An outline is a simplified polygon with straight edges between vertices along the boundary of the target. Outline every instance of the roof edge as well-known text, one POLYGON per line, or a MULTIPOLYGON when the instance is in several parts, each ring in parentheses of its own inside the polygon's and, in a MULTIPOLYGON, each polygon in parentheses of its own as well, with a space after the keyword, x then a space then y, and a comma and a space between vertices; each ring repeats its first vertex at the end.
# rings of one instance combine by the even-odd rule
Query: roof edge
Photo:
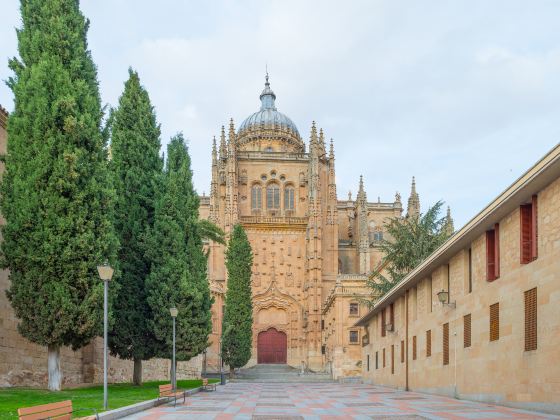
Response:
POLYGON ((396 285, 379 300, 370 311, 356 322, 353 326, 365 326, 372 317, 388 304, 395 301, 399 297, 410 287, 411 287, 425 276, 426 272, 441 264, 443 259, 450 258, 449 253, 456 252, 465 247, 467 242, 472 242, 472 237, 480 234, 476 231, 484 228, 491 219, 505 216, 501 214, 500 210, 508 206, 506 215, 511 211, 509 207, 514 204, 516 199, 520 199, 524 191, 531 194, 544 188, 551 183, 546 176, 552 169, 554 178, 560 177, 560 143, 554 147, 485 207, 405 277, 401 282, 396 285))

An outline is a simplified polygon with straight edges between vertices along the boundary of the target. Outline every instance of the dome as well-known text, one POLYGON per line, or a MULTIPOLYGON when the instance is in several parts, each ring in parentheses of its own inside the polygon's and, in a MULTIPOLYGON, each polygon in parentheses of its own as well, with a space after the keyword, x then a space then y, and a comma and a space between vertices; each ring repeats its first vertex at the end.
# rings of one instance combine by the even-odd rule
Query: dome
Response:
POLYGON ((268 80, 268 73, 266 77, 265 87, 260 96, 261 103, 261 107, 259 111, 254 113, 244 120, 239 129, 238 133, 252 129, 258 129, 262 127, 277 127, 284 130, 292 131, 298 138, 300 137, 298 129, 291 119, 276 109, 275 104, 276 95, 274 93, 270 88, 270 84, 268 80))

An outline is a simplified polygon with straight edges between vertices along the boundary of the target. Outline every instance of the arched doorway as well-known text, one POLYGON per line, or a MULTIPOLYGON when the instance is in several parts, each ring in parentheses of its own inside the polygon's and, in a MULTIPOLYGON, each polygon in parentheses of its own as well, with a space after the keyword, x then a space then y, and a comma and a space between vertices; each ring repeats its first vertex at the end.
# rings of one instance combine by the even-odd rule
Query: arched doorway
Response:
POLYGON ((269 329, 258 334, 257 345, 258 364, 287 364, 287 338, 285 333, 277 330, 274 328, 269 328, 269 329))

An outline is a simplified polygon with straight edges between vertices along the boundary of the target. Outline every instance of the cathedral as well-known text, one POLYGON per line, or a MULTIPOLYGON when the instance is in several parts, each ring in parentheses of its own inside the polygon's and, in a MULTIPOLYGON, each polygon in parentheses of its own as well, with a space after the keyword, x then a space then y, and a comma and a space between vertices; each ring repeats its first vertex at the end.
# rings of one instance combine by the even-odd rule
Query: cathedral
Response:
MULTIPOLYGON (((398 192, 393 202, 368 202, 361 177, 355 200, 349 192, 347 199, 340 200, 337 195, 334 145, 332 140, 327 144, 323 131, 312 122, 308 146, 303 140, 294 122, 275 107, 276 95, 271 89, 267 74, 264 89, 260 95, 261 108, 245 119, 237 130, 231 119, 228 129, 222 126, 219 145, 214 138, 212 149, 212 171, 210 195, 201 197, 200 215, 217 224, 228 234, 236 223, 240 223, 246 230, 254 255, 252 278, 253 302, 253 343, 252 356, 248 366, 264 363, 280 363, 316 371, 326 371, 337 377, 359 375, 361 370, 361 346, 366 344, 360 328, 352 327, 367 309, 363 302, 370 294, 366 286, 367 275, 380 264, 382 256, 379 245, 383 237, 384 220, 402 216, 403 206, 398 192)), ((212 310, 212 345, 205 354, 205 370, 218 371, 221 323, 227 280, 223 245, 209 243, 209 279, 215 300, 212 310)), ((420 203, 413 178, 407 214, 420 214, 420 203)))

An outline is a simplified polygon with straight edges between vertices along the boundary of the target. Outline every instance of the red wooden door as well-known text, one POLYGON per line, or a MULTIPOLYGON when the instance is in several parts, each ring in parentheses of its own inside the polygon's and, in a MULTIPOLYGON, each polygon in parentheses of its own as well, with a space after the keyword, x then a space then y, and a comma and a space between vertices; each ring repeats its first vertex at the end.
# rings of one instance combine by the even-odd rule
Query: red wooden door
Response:
POLYGON ((258 334, 258 364, 285 364, 287 361, 287 338, 285 333, 279 331, 274 328, 271 328, 258 334))

